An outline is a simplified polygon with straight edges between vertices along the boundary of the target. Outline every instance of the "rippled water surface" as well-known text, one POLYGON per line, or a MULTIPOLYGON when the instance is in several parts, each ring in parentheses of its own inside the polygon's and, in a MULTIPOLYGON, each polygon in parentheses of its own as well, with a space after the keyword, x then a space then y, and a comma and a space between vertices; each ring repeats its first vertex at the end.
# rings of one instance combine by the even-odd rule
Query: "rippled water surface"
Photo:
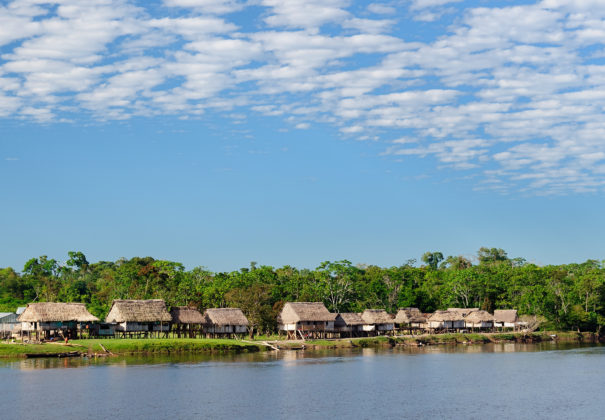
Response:
POLYGON ((547 343, 538 345, 507 344, 474 346, 430 347, 418 350, 404 349, 358 349, 343 351, 303 352, 288 351, 238 355, 87 359, 37 359, 0 361, 0 419, 86 419, 109 418, 148 419, 163 418, 208 418, 217 419, 250 418, 286 418, 299 419, 344 418, 366 419, 383 418, 496 418, 500 419, 537 418, 566 418, 605 419, 605 346, 574 347, 547 343))

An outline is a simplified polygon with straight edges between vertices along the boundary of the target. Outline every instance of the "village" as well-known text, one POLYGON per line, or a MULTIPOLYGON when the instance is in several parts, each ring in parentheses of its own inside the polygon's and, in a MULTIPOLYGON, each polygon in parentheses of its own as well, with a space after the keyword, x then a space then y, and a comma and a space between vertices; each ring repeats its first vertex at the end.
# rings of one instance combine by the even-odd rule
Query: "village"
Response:
MULTIPOLYGON (((251 333, 250 323, 240 308, 208 308, 203 313, 191 307, 174 307, 169 310, 163 299, 145 300, 115 300, 103 322, 89 312, 83 303, 42 302, 31 303, 13 313, 0 313, 0 338, 32 342, 64 340, 83 338, 242 338, 251 333)), ((516 309, 495 310, 493 314, 477 308, 451 308, 423 314, 418 308, 402 308, 395 314, 389 314, 383 309, 367 309, 360 313, 331 313, 322 302, 287 302, 277 318, 279 336, 288 340, 329 339, 402 335, 435 334, 454 332, 476 332, 519 331, 528 328, 527 322, 520 321, 516 309)))

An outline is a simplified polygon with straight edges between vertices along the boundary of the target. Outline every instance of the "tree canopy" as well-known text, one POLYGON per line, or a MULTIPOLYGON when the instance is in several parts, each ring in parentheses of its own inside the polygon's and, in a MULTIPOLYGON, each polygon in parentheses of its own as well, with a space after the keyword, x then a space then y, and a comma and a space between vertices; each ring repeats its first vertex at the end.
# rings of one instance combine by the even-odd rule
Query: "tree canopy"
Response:
POLYGON ((470 258, 459 256, 443 257, 442 252, 426 252, 421 259, 426 265, 417 267, 414 260, 408 260, 398 266, 355 265, 347 260, 322 262, 314 269, 296 268, 288 265, 278 268, 253 263, 236 271, 214 273, 201 266, 187 271, 181 263, 145 257, 90 263, 82 252, 69 252, 65 265, 47 256, 31 258, 19 273, 12 268, 0 268, 0 311, 15 310, 17 306, 36 301, 84 302, 93 314, 101 318, 105 316, 113 299, 136 299, 163 298, 169 306, 186 305, 202 309, 216 307, 240 307, 258 331, 270 331, 275 328, 276 317, 286 301, 323 301, 330 310, 339 312, 360 311, 367 308, 383 308, 392 313, 402 307, 414 306, 425 312, 452 307, 477 307, 490 311, 500 308, 516 308, 521 313, 545 317, 548 327, 564 329, 599 330, 605 323, 605 262, 590 260, 583 263, 540 266, 526 262, 523 258, 509 258, 504 250, 497 248, 481 248, 475 257, 479 264, 473 265, 470 258))

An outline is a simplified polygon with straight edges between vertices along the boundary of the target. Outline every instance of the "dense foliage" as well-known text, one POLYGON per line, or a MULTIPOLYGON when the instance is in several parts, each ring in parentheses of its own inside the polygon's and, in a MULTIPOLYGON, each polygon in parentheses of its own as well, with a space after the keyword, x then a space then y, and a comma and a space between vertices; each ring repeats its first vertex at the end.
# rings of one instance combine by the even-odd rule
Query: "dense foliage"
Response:
POLYGON ((353 265, 350 261, 324 262, 313 270, 285 266, 280 268, 260 266, 253 262, 250 267, 227 273, 213 273, 200 266, 188 271, 182 264, 148 257, 89 263, 82 252, 69 252, 69 259, 63 264, 44 256, 29 260, 20 274, 11 268, 0 269, 0 310, 14 310, 17 306, 36 301, 84 302, 93 314, 104 318, 113 299, 134 299, 163 298, 170 306, 181 305, 195 306, 200 309, 229 306, 242 308, 258 331, 269 331, 275 328, 276 316, 285 301, 323 301, 331 311, 361 311, 366 308, 384 308, 393 313, 400 307, 415 306, 426 312, 452 307, 477 307, 490 311, 500 308, 517 308, 520 314, 538 315, 547 320, 547 326, 560 329, 600 330, 605 323, 605 263, 593 260, 578 264, 538 266, 519 258, 510 259, 504 250, 480 248, 475 266, 469 259, 459 256, 444 257, 440 252, 428 252, 423 255, 424 266, 417 267, 413 259, 400 266, 386 268, 370 265, 353 265))

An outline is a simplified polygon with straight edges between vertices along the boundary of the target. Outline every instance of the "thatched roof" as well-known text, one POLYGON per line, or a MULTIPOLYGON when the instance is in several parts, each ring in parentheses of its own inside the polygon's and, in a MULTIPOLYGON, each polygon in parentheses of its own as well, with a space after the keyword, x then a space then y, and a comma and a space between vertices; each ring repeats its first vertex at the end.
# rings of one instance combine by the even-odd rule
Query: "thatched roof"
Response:
POLYGON ((165 301, 161 299, 155 299, 151 300, 114 300, 111 308, 106 318, 106 322, 115 322, 119 323, 124 322, 170 322, 172 318, 171 314, 167 311, 165 301))
POLYGON ((88 312, 83 303, 67 303, 47 302, 29 303, 25 310, 18 318, 19 321, 26 322, 68 322, 72 321, 81 322, 94 322, 100 320, 88 312))
POLYGON ((184 307, 173 307, 170 312, 172 318, 172 322, 176 324, 204 324, 204 317, 201 312, 194 308, 184 307))
POLYGON ((363 319, 365 324, 393 324, 395 319, 383 309, 367 309, 361 314, 362 319, 363 319))
POLYGON ((463 320, 463 316, 455 311, 445 311, 439 310, 436 311, 428 317, 428 321, 433 322, 456 321, 463 320))
POLYGON ((284 306, 278 318, 278 322, 285 324, 291 324, 303 321, 320 322, 325 322, 334 321, 336 318, 336 314, 330 313, 322 302, 287 302, 284 306))
POLYGON ((494 313, 494 321, 499 322, 514 323, 518 321, 518 317, 517 310, 513 309, 510 309, 506 310, 495 310, 494 313))
POLYGON ((213 308, 205 310, 204 315, 205 320, 204 323, 208 325, 219 325, 217 326, 229 325, 248 326, 249 322, 247 318, 239 308, 213 308))
POLYGON ((394 322, 398 324, 421 323, 426 322, 426 318, 418 308, 402 308, 396 314, 394 322))
POLYGON ((471 312, 480 310, 478 309, 480 308, 448 308, 447 311, 452 312, 454 312, 462 316, 463 317, 465 317, 471 313, 471 312))
POLYGON ((338 313, 335 322, 335 327, 354 326, 366 324, 359 313, 338 313))
POLYGON ((465 321, 468 322, 473 323, 490 322, 494 321, 494 316, 483 310, 478 310, 472 312, 468 315, 465 317, 465 321))

